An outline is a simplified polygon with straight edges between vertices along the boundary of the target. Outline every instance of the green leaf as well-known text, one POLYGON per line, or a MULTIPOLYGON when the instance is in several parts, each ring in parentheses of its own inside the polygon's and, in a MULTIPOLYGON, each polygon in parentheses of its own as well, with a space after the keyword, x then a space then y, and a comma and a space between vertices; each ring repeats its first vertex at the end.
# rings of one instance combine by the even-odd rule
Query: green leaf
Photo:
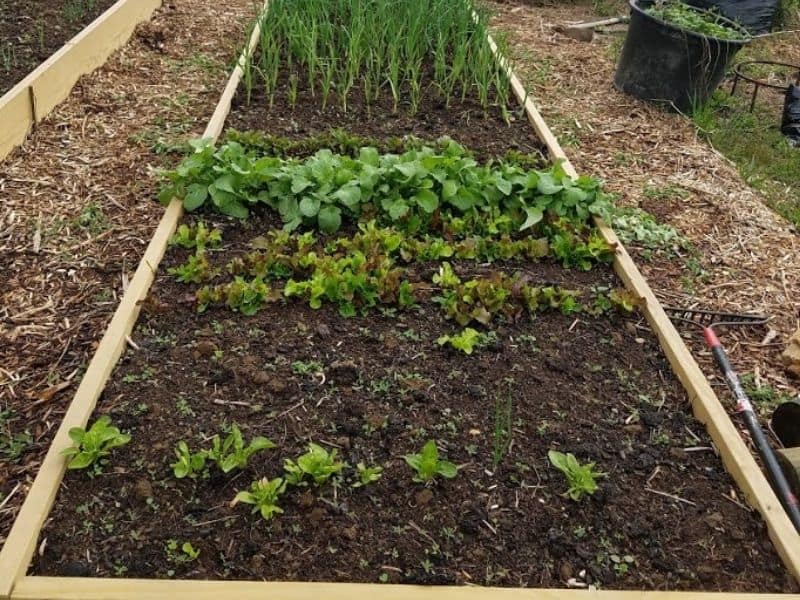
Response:
POLYGON ((341 210, 337 207, 328 205, 321 208, 318 214, 318 224, 320 229, 324 232, 329 234, 338 231, 341 225, 341 210))
POLYGON ((446 478, 454 478, 457 474, 458 469, 456 465, 450 462, 446 461, 439 461, 437 468, 437 473, 442 476, 446 478))
POLYGON ((184 197, 183 204, 185 210, 192 211, 201 206, 205 202, 209 195, 208 186, 198 183, 194 183, 188 186, 186 196, 184 197))
POLYGON ((347 186, 336 191, 333 195, 336 198, 350 210, 355 210, 361 201, 361 189, 356 186, 347 186))
POLYGON ((219 210, 224 214, 239 219, 247 219, 249 215, 249 211, 242 203, 237 200, 230 200, 223 203, 219 206, 219 210))
POLYGON ((426 189, 417 191, 419 192, 413 198, 418 206, 427 213, 432 213, 439 207, 439 200, 436 194, 426 189))
POLYGON ((442 195, 445 199, 449 199, 453 197, 457 194, 459 186, 455 180, 449 179, 444 182, 442 188, 442 195))
POLYGON ((276 447, 275 443, 267 438, 262 436, 258 436, 250 442, 249 449, 253 452, 266 449, 271 449, 276 447))
POLYGON ((308 217, 313 217, 317 215, 320 209, 320 200, 308 196, 301 198, 299 205, 299 209, 303 216, 308 217))
POLYGON ((410 209, 408 205, 405 201, 401 200, 396 200, 391 204, 388 212, 391 219, 396 221, 404 217, 408 213, 410 209))
POLYGON ((526 219, 522 226, 520 227, 520 231, 527 229, 540 222, 543 218, 543 212, 540 208, 536 207, 525 207, 526 219))
POLYGON ((555 179, 552 174, 546 172, 542 173, 539 173, 539 178, 537 186, 537 190, 542 194, 547 195, 553 195, 559 192, 563 189, 562 185, 557 184, 555 179))
POLYGON ((231 174, 227 174, 220 177, 215 180, 213 186, 218 190, 232 194, 236 196, 237 190, 237 180, 235 176, 231 174))
POLYGON ((554 450, 550 450, 548 453, 548 457, 550 461, 553 466, 562 471, 566 471, 567 467, 567 458, 566 454, 554 450))
POLYGON ((362 147, 359 152, 359 159, 361 162, 374 167, 379 167, 379 154, 377 149, 372 147, 362 147))
POLYGON ((94 457, 88 453, 81 452, 74 456, 74 457, 68 464, 68 469, 82 469, 87 467, 91 465, 94 461, 94 457))
POLYGON ((511 194, 512 190, 512 183, 499 175, 496 176, 495 184, 498 190, 500 190, 503 194, 507 196, 511 194))
POLYGON ((306 189, 313 184, 303 176, 301 175, 293 177, 291 185, 291 190, 293 194, 298 194, 306 189))

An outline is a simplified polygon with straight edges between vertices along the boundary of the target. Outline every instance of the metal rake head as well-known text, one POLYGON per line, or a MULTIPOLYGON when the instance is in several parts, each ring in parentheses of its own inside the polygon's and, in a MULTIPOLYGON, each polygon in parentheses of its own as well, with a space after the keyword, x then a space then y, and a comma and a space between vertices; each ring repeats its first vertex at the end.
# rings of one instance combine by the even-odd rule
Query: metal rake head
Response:
POLYGON ((710 328, 724 326, 731 327, 742 326, 757 326, 765 324, 770 319, 768 315, 756 313, 735 313, 665 306, 665 312, 673 319, 684 321, 703 328, 709 327, 710 328))

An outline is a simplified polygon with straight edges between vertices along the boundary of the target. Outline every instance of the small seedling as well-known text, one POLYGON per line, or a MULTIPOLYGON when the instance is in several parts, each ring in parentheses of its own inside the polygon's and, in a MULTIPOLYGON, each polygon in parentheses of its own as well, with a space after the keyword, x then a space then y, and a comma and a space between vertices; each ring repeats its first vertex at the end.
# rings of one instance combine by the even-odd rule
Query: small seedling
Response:
POLYGON ((222 241, 222 233, 217 229, 207 229, 204 223, 200 220, 194 228, 184 224, 180 226, 170 240, 170 245, 177 245, 189 249, 196 248, 201 252, 206 248, 215 248, 221 245, 222 241))
POLYGON ((173 563, 180 564, 191 562, 197 559, 200 554, 200 550, 194 548, 190 541, 184 542, 179 548, 179 541, 171 539, 166 542, 166 551, 168 560, 173 563))
POLYGON ((363 487, 375 482, 381 478, 383 470, 383 467, 377 466, 367 467, 363 462, 359 462, 356 466, 358 477, 359 475, 359 480, 352 484, 353 488, 363 487))
POLYGON ((496 469, 500 464, 503 458, 509 450, 512 440, 513 401, 509 396, 505 401, 497 399, 495 403, 493 434, 492 465, 492 469, 496 469))
POLYGON ((318 373, 323 370, 323 365, 317 361, 312 360, 310 361, 295 361, 290 365, 294 374, 303 375, 318 373))
POLYGON ((481 342, 482 336, 477 330, 467 327, 461 333, 452 336, 444 335, 437 339, 437 343, 441 346, 448 344, 454 348, 463 352, 468 355, 472 354, 475 348, 479 346, 481 342))
POLYGON ((242 491, 237 494, 231 504, 233 506, 240 502, 253 505, 252 513, 260 512, 262 517, 266 520, 271 520, 275 514, 285 512, 277 504, 278 499, 285 491, 287 482, 281 478, 275 478, 271 480, 264 478, 252 483, 250 491, 242 491))
POLYGON ((206 460, 206 452, 191 453, 185 441, 179 441, 174 452, 177 458, 176 462, 171 464, 175 477, 179 479, 187 477, 195 477, 195 475, 204 469, 206 460))
POLYGON ((229 434, 223 442, 217 434, 212 441, 212 448, 206 454, 207 458, 215 462, 224 474, 236 469, 244 469, 247 465, 249 459, 255 452, 276 447, 272 441, 264 437, 259 436, 254 438, 246 447, 238 426, 233 425, 229 434))
POLYGON ((111 426, 111 418, 105 414, 97 420, 88 431, 79 427, 72 427, 69 432, 69 437, 74 441, 74 445, 62 451, 62 455, 72 457, 68 464, 68 469, 82 469, 90 466, 109 454, 115 448, 120 447, 128 443, 132 437, 126 434, 122 434, 118 428, 111 426))
POLYGON ((404 460, 416 473, 413 481, 424 483, 430 482, 436 474, 448 479, 453 478, 457 475, 458 467, 453 463, 439 459, 439 453, 435 440, 429 440, 423 447, 420 453, 405 455, 404 460))
POLYGON ((287 458, 284 463, 284 469, 286 473, 286 482, 291 485, 300 486, 306 486, 305 476, 310 477, 317 486, 324 484, 330 477, 341 472, 345 463, 336 461, 337 450, 329 452, 322 447, 312 442, 309 446, 309 451, 297 458, 296 462, 287 458))
POLYGON ((605 476, 606 474, 594 470, 595 463, 592 462, 581 465, 573 454, 559 452, 551 449, 548 453, 548 457, 552 465, 564 474, 570 487, 564 495, 569 497, 573 500, 578 501, 582 498, 584 494, 589 495, 593 494, 598 488, 597 479, 605 476))

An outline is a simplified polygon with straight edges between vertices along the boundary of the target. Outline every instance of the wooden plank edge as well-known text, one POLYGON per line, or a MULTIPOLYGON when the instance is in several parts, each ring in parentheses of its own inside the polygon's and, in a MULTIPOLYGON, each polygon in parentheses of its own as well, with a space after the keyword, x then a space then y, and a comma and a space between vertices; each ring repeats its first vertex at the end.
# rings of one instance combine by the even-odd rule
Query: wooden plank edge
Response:
POLYGON ((799 595, 739 593, 591 590, 519 588, 495 588, 472 586, 426 586, 390 584, 319 583, 311 582, 270 582, 121 579, 26 577, 19 582, 12 596, 12 600, 160 600, 168 596, 171 600, 216 600, 220 598, 234 598, 238 600, 262 600, 269 597, 278 600, 370 600, 377 597, 383 600, 788 600, 799 595))
MULTIPOLYGON (((800 538, 767 480, 696 361, 633 260, 612 229, 602 219, 596 218, 595 222, 603 238, 615 248, 614 269, 629 290, 643 300, 643 311, 674 371, 687 393, 695 416, 703 423, 720 453, 725 468, 745 494, 749 503, 759 512, 767 525, 769 536, 784 564, 796 580, 800 582, 800 538)), ((565 172, 573 178, 579 175, 508 62, 502 55, 490 35, 489 42, 493 52, 505 69, 515 95, 524 106, 528 119, 548 149, 551 159, 560 161, 565 172)))
POLYGON ((78 79, 103 64, 111 54, 125 44, 139 23, 149 19, 157 8, 162 4, 162 0, 119 0, 38 66, 0 98, 0 122, 5 130, 0 136, 0 161, 4 159, 12 150, 24 142, 33 126, 42 120, 61 102, 68 96, 78 79), (41 82, 55 79, 56 90, 46 95, 39 89, 41 82), (85 51, 90 58, 76 64, 71 59, 85 51), (96 51, 92 51, 96 36, 105 41, 105 45, 96 51))
MULTIPOLYGON (((73 427, 85 427, 107 382, 123 351, 138 316, 141 302, 146 297, 169 242, 183 213, 182 203, 176 198, 167 207, 139 264, 136 271, 95 352, 84 376, 50 445, 48 451, 0 553, 0 598, 10 598, 16 582, 24 578, 43 524, 51 509, 66 468, 66 462, 60 451, 72 444, 67 432, 73 427)), ((257 21, 247 46, 240 56, 203 136, 216 141, 224 126, 235 92, 243 73, 242 66, 249 55, 254 51, 260 35, 260 25, 257 21)))

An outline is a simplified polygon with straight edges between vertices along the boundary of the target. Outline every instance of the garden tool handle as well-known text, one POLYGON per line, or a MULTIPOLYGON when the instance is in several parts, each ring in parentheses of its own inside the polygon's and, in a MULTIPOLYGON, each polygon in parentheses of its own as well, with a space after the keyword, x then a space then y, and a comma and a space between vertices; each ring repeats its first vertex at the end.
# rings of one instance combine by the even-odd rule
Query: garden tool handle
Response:
POLYGON ((797 498, 793 492, 763 431, 758 421, 750 401, 742 386, 738 376, 731 366, 729 359, 717 336, 711 327, 704 327, 704 337, 737 402, 736 411, 741 414, 752 439, 765 466, 770 481, 778 497, 785 509, 797 532, 800 533, 800 509, 797 498))

